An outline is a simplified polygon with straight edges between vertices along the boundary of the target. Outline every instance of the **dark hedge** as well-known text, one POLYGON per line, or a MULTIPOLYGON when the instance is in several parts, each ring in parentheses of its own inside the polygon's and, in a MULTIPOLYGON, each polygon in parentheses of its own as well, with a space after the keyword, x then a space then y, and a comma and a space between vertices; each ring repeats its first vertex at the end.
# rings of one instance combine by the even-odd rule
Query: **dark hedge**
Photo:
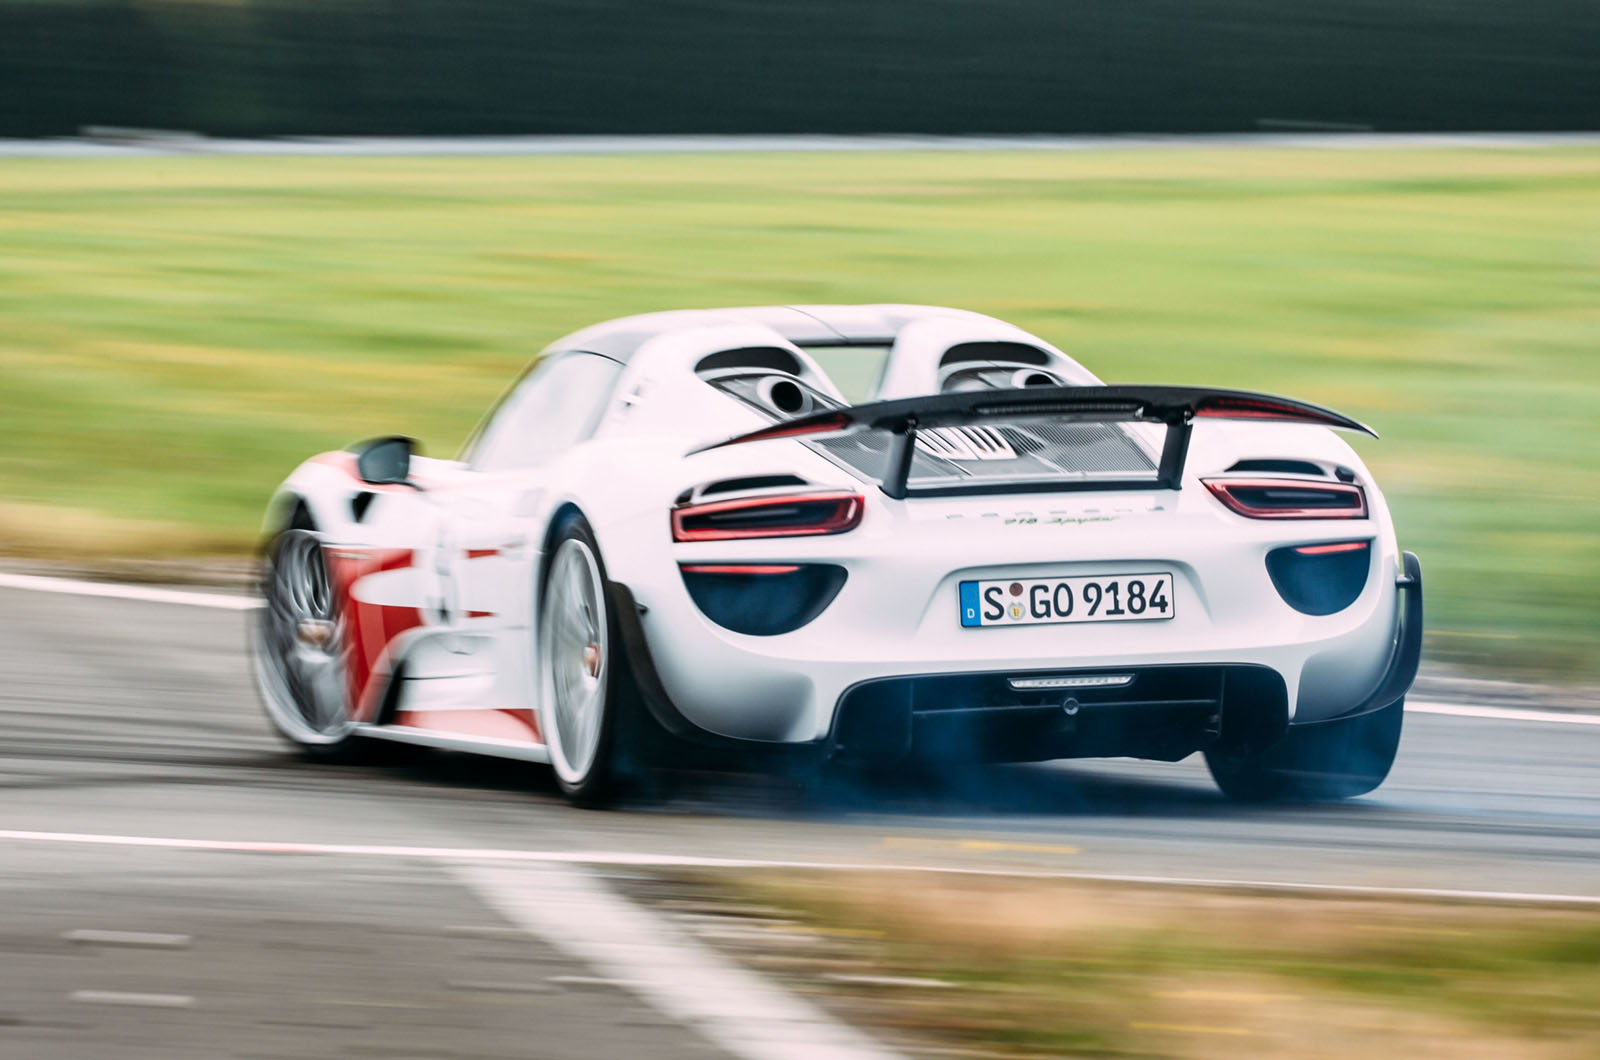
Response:
POLYGON ((645 0, 0 0, 0 136, 64 135, 90 124, 185 129, 220 135, 706 132, 909 132, 954 133, 1242 131, 1273 121, 1341 123, 1387 130, 1588 129, 1600 128, 1600 3, 1591 0, 645 0))

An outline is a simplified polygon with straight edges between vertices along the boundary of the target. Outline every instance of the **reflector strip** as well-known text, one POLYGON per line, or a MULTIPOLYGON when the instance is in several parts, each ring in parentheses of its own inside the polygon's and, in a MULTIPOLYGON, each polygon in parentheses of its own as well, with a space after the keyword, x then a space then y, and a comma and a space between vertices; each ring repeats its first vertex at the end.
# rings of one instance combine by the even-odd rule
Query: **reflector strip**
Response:
POLYGON ((1125 687, 1133 682, 1135 675, 1123 674, 1121 675, 1083 675, 1041 678, 1010 678, 1007 683, 1015 691, 1082 688, 1125 687))
POLYGON ((772 575, 794 573, 800 569, 798 565, 751 565, 729 564, 699 564, 695 565, 680 565, 680 569, 685 573, 702 574, 747 575, 772 575))
POLYGON ((1366 541, 1336 543, 1298 547, 1294 550, 1299 554, 1306 555, 1317 555, 1350 552, 1367 549, 1370 543, 1366 541))

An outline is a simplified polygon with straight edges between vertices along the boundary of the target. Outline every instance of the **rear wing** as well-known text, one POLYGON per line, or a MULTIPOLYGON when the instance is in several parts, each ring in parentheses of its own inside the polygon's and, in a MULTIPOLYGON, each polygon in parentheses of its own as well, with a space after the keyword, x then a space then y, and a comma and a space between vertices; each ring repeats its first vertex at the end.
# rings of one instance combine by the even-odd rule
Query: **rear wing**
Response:
POLYGON ((1238 390, 1156 385, 1093 385, 969 391, 845 406, 777 423, 749 433, 698 447, 690 453, 783 438, 812 440, 884 431, 891 437, 880 486, 888 497, 1082 489, 1179 489, 1194 419, 1222 419, 1314 425, 1378 436, 1370 427, 1326 408, 1277 396, 1238 390), (1060 423, 1142 423, 1166 425, 1166 436, 1152 477, 1040 476, 1032 480, 908 489, 919 431, 992 426, 1020 421, 1060 423))

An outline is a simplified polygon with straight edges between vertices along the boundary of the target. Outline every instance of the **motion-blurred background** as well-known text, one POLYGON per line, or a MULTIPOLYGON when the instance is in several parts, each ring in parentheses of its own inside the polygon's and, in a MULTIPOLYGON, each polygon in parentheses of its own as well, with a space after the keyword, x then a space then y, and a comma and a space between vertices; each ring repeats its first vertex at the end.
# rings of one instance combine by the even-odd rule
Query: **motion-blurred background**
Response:
POLYGON ((784 1033, 830 1035, 675 961, 697 946, 819 1005, 903 1057, 1238 1057, 1589 1060, 1600 1054, 1600 847, 1596 713, 1497 709, 1507 687, 1542 709, 1600 700, 1600 2, 1567 0, 0 0, 0 568, 0 864, 0 1056, 44 1060, 251 1057, 704 1057, 731 1012, 737 1056, 770 1060, 784 1033), (773 778, 677 778, 660 801, 608 815, 566 808, 536 767, 445 755, 361 769, 293 759, 273 741, 253 702, 241 600, 110 599, 30 590, 16 569, 242 580, 269 490, 305 456, 377 434, 408 433, 447 456, 515 375, 552 338, 621 314, 692 306, 877 301, 948 304, 1000 316, 1051 340, 1109 381, 1226 384, 1320 401, 1375 425, 1382 440, 1358 439, 1427 575, 1429 680, 1409 704, 1397 772, 1376 795, 1339 806, 1238 807, 1220 800, 1199 764, 1101 762, 973 769, 798 798, 773 778), (1452 682, 1450 672, 1568 687, 1452 682))
POLYGON ((820 0, 0 0, 0 137, 92 137, 86 142, 10 142, 0 166, 0 553, 51 558, 248 554, 267 489, 303 455, 382 431, 417 433, 436 454, 452 451, 511 376, 551 338, 606 317, 652 309, 746 303, 907 301, 951 304, 996 314, 1048 337, 1111 381, 1201 382, 1263 388, 1329 404, 1375 424, 1384 440, 1360 443, 1391 493, 1405 546, 1424 555, 1430 577, 1430 658, 1504 676, 1595 678, 1600 589, 1600 428, 1600 147, 1585 137, 1416 143, 1366 133, 1600 129, 1600 8, 1586 0, 1326 0, 1316 3, 1245 0, 881 0, 868 4, 820 0), (440 136, 639 133, 1316 134, 1316 139, 1117 141, 1003 151, 929 143, 910 151, 638 153, 610 139, 574 155, 426 155, 404 144, 365 144, 342 156, 263 154, 203 137, 440 136))

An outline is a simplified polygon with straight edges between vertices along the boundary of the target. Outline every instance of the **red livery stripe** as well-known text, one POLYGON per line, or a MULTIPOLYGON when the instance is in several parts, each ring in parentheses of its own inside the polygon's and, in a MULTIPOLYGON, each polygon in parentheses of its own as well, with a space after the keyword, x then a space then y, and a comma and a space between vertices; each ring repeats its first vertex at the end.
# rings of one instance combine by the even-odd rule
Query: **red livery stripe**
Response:
POLYGON ((329 547, 325 549, 338 612, 344 619, 345 644, 344 651, 352 715, 365 721, 374 708, 375 677, 382 663, 386 669, 385 651, 398 636, 425 623, 421 613, 416 607, 373 604, 357 600, 352 590, 356 582, 371 574, 409 568, 414 564, 414 551, 409 549, 370 549, 329 547))

